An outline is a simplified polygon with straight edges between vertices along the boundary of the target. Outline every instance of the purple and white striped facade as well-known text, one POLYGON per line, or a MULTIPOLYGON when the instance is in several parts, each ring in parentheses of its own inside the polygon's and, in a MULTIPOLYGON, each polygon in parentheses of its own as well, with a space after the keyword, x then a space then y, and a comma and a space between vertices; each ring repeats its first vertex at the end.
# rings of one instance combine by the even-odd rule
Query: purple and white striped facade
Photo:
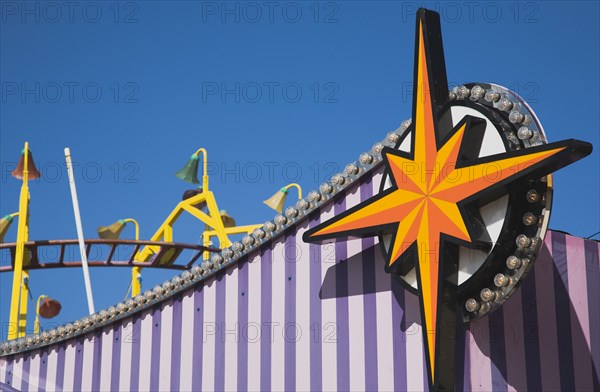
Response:
MULTIPOLYGON (((379 189, 382 173, 381 166, 316 210, 228 268, 188 289, 133 315, 85 335, 23 353, 0 357, 0 391, 3 383, 18 390, 150 391, 247 390, 350 390, 419 391, 427 389, 418 299, 385 273, 377 239, 359 239, 322 245, 307 244, 302 241, 303 231, 368 198, 379 189)), ((600 390, 600 243, 549 231, 542 252, 525 282, 501 309, 458 330, 457 339, 456 390, 504 391, 509 390, 600 390)))

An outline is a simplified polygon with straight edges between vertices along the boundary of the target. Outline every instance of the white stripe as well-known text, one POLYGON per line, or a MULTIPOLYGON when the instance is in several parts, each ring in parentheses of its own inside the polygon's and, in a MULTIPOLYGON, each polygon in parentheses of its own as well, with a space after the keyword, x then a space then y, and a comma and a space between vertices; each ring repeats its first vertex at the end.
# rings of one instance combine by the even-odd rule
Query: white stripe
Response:
MULTIPOLYGON (((349 354, 349 364, 350 390, 362 391, 366 389, 365 378, 364 321, 364 294, 358 295, 348 295, 348 302, 349 354)), ((346 241, 347 251, 347 261, 341 260, 348 268, 347 285, 350 291, 362 293, 363 283, 362 257, 360 254, 362 251, 362 239, 354 239, 346 241)), ((348 209, 356 205, 360 202, 360 197, 359 186, 354 191, 346 196, 346 207, 348 209)))
POLYGON ((6 372, 7 362, 5 358, 0 358, 0 382, 5 383, 6 383, 6 379, 5 378, 6 372))
MULTIPOLYGON (((335 333, 337 332, 336 311, 336 297, 331 298, 323 298, 321 302, 321 325, 317 326, 318 335, 322 348, 322 390, 327 391, 333 391, 337 390, 337 337, 335 333)), ((328 269, 335 265, 335 243, 329 243, 321 245, 321 285, 323 285, 328 269)), ((333 203, 329 208, 321 213, 321 222, 324 222, 334 216, 333 203)), ((331 279, 333 286, 327 290, 335 292, 335 274, 332 274, 331 279)))
POLYGON ((261 262, 260 254, 257 254, 248 265, 249 270, 248 273, 248 325, 246 334, 248 341, 248 391, 260 391, 261 357, 261 330, 264 336, 264 328, 261 324, 261 262))
POLYGON ((194 306, 194 290, 190 290, 183 298, 181 307, 182 317, 181 349, 180 366, 180 389, 183 391, 188 391, 192 390, 192 375, 194 371, 193 366, 193 331, 196 329, 201 330, 202 326, 200 325, 194 325, 194 317, 196 313, 194 306))
POLYGON ((41 352, 38 351, 30 360, 29 381, 29 389, 30 391, 39 389, 40 382, 39 375, 40 366, 41 360, 40 356, 41 352))
POLYGON ((112 357, 113 335, 113 326, 107 328, 102 332, 101 337, 101 368, 95 371, 100 371, 100 390, 110 390, 112 370, 112 357))
MULTIPOLYGON (((159 390, 163 391, 170 390, 171 372, 171 358, 173 334, 173 301, 169 301, 168 303, 162 306, 162 310, 160 314, 161 318, 160 324, 161 328, 160 333, 160 345, 159 368, 159 390)), ((177 333, 181 333, 178 330, 177 333)))
MULTIPOLYGON (((69 391, 74 389, 74 366, 76 354, 76 344, 72 343, 65 347, 64 367, 63 390, 69 391)), ((89 365, 89 369, 93 368, 92 367, 91 362, 89 365)), ((91 390, 91 383, 87 390, 91 390)), ((84 386, 82 384, 82 390, 86 390, 84 386)), ((84 365, 83 370, 85 371, 86 367, 84 365)), ((91 376, 89 380, 91 381, 91 376)))
POLYGON ((227 274, 223 279, 226 279, 226 294, 225 324, 223 327, 221 338, 224 339, 225 347, 225 379, 224 386, 225 390, 237 390, 237 382, 238 378, 237 369, 237 351, 239 339, 240 326, 238 321, 238 300, 239 292, 238 287, 239 269, 236 267, 229 270, 227 274))
POLYGON ((20 390, 22 385, 23 371, 23 358, 22 356, 13 361, 12 383, 11 386, 16 389, 20 390))
POLYGON ((132 348, 135 341, 140 338, 139 333, 135 335, 132 320, 130 319, 123 326, 120 337, 121 341, 119 384, 119 390, 124 391, 130 390, 131 369, 132 353, 132 348))
POLYGON ((408 322, 408 328, 406 331, 406 352, 407 390, 412 391, 421 391, 425 388, 423 384, 425 371, 424 366, 424 342, 423 340, 426 336, 422 327, 415 321, 419 319, 419 307, 418 298, 414 295, 406 293, 405 300, 406 321, 408 322))
MULTIPOLYGON (((92 386, 92 374, 94 367, 93 358, 94 360, 94 340, 97 338, 93 335, 89 335, 84 341, 83 346, 82 377, 82 382, 81 386, 82 390, 91 390, 92 386)), ((69 361, 65 356, 65 370, 68 367, 73 368, 74 360, 69 361)), ((66 386, 64 390, 68 390, 66 386)), ((66 382, 66 375, 65 377, 65 384, 66 382)), ((75 351, 77 348, 75 346, 75 351)))
POLYGON ((484 354, 484 352, 490 352, 489 331, 489 321, 488 317, 482 318, 471 322, 466 337, 469 341, 470 361, 471 365, 469 370, 472 390, 477 391, 488 391, 492 385, 491 374, 491 363, 489 357, 484 354))
POLYGON ((579 238, 575 239, 566 238, 566 251, 567 261, 577 260, 579 262, 569 262, 567 271, 569 286, 568 291, 568 295, 573 305, 571 313, 571 327, 572 331, 577 331, 581 328, 581 333, 572 333, 571 338, 573 353, 573 362, 576 390, 589 390, 593 389, 593 368, 592 357, 587 355, 580 355, 577 348, 584 345, 590 347, 590 337, 588 307, 585 250, 584 240, 579 238))
POLYGON ((146 391, 150 390, 151 363, 152 343, 153 322, 152 311, 148 311, 141 318, 140 354, 139 363, 139 382, 138 386, 139 390, 146 391))
POLYGON ((373 189, 372 194, 374 195, 378 195, 381 184, 381 181, 383 177, 383 165, 381 168, 377 170, 377 172, 373 175, 372 180, 372 187, 373 189))
POLYGON ((284 379, 285 369, 284 363, 285 361, 285 342, 284 338, 285 308, 285 287, 287 280, 285 273, 285 249, 284 236, 281 236, 278 241, 274 244, 272 252, 272 320, 272 326, 266 326, 271 329, 272 335, 271 354, 271 390, 282 391, 285 389, 284 379))
MULTIPOLYGON (((384 272, 382 256, 376 249, 375 275, 376 283, 376 301, 377 349, 378 389, 385 391, 390 391, 394 390, 394 373, 396 370, 394 364, 394 333, 399 339, 400 333, 400 326, 394 325, 392 315, 392 304, 395 300, 391 291, 391 282, 390 275, 384 272)), ((379 247, 377 240, 375 246, 379 247)), ((404 345, 406 343, 402 342, 400 344, 404 345)))
MULTIPOLYGON (((362 391, 366 389, 365 378, 365 361, 364 338, 365 329, 364 326, 365 321, 364 316, 364 294, 358 295, 350 295, 348 298, 349 346, 350 390, 362 391)), ((354 267, 350 266, 352 273, 348 275, 349 287, 352 291, 352 286, 362 287, 363 274, 361 264, 363 260, 352 260, 354 267)), ((354 239, 347 242, 349 258, 360 253, 362 249, 361 240, 354 239)))
POLYGON ((301 239, 308 226, 308 220, 306 220, 303 226, 298 229, 296 236, 296 257, 295 261, 296 273, 295 280, 296 278, 296 335, 296 390, 302 391, 306 391, 310 390, 310 347, 311 342, 310 309, 310 246, 301 239))
POLYGON ((45 390, 48 392, 54 392, 56 389, 56 379, 58 356, 58 352, 56 348, 55 348, 48 352, 46 363, 47 364, 46 379, 45 390))
POLYGON ((216 282, 215 278, 210 278, 203 287, 204 293, 204 324, 202 328, 203 332, 203 354, 202 369, 197 369, 202 372, 202 390, 210 391, 214 390, 214 372, 215 352, 215 340, 221 331, 217 329, 216 320, 216 282))

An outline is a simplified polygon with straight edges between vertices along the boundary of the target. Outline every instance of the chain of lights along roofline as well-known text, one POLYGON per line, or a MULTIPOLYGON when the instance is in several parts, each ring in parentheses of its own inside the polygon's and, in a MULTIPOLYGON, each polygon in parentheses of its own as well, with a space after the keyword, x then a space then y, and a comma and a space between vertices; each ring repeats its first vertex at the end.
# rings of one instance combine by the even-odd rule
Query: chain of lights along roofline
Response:
MULTIPOLYGON (((135 297, 126 300, 83 318, 40 333, 0 343, 0 356, 6 356, 60 342, 103 327, 116 321, 129 317, 190 288, 199 282, 234 264, 246 255, 283 233, 283 231, 327 202, 335 195, 357 181, 382 161, 381 150, 386 146, 393 147, 410 126, 411 118, 402 122, 399 128, 388 133, 385 139, 377 143, 367 152, 362 153, 357 160, 348 164, 342 173, 334 174, 330 180, 321 184, 318 191, 310 191, 306 197, 265 223, 261 228, 255 229, 251 236, 244 236, 240 242, 235 242, 211 258, 135 297)), ((523 125, 518 131, 515 141, 520 140, 526 148, 545 143, 545 136, 539 124, 531 118, 528 107, 502 94, 498 87, 493 85, 487 90, 476 84, 470 88, 464 85, 452 89, 449 94, 449 99, 478 99, 482 97, 495 108, 508 112, 510 118, 523 125)), ((472 318, 480 317, 505 301, 531 266, 533 258, 541 242, 539 237, 520 236, 515 240, 520 244, 514 259, 507 260, 507 268, 513 273, 496 275, 500 288, 488 290, 493 294, 486 295, 486 300, 473 300, 477 302, 474 310, 469 312, 472 318)), ((533 203, 543 203, 545 196, 548 207, 550 199, 550 188, 548 193, 542 194, 536 191, 527 193, 533 203)), ((543 215, 540 221, 547 226, 547 216, 543 215)), ((472 304, 470 298, 464 305, 472 304)))

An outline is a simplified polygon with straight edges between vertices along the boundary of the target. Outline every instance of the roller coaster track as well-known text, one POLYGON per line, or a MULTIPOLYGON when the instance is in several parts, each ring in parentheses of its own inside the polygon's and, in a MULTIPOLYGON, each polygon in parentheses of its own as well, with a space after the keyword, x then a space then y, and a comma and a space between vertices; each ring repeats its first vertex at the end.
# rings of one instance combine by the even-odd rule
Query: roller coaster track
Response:
MULTIPOLYGON (((138 266, 146 268, 158 268, 178 270, 185 270, 190 268, 201 256, 206 251, 213 253, 220 252, 220 249, 184 243, 135 240, 103 239, 85 239, 87 257, 94 259, 87 262, 90 267, 110 266, 115 267, 129 267, 138 266), (158 250, 146 261, 138 261, 134 259, 141 248, 147 246, 158 250), (195 251, 186 263, 175 263, 184 250, 195 251)), ((81 267, 81 261, 66 261, 67 256, 78 254, 78 242, 75 238, 71 240, 46 240, 30 241, 25 243, 26 254, 23 268, 27 270, 72 267, 81 267)), ((0 272, 8 272, 13 270, 17 243, 2 243, 0 247, 0 272), (8 252, 10 256, 10 264, 8 265, 6 256, 8 252)))

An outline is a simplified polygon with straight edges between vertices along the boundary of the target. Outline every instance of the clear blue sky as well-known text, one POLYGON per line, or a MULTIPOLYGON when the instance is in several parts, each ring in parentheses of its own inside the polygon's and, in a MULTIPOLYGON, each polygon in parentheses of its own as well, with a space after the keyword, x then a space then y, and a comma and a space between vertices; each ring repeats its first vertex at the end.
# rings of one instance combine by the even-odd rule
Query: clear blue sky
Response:
MULTIPOLYGON (((1 1, 0 54, 0 141, 1 167, 0 215, 17 211, 20 182, 9 176, 27 139, 44 178, 31 184, 31 239, 69 239, 76 235, 63 154, 65 145, 73 152, 85 237, 96 238, 96 228, 121 218, 134 217, 141 223, 141 238, 149 238, 188 187, 173 175, 199 146, 208 148, 211 165, 210 184, 220 207, 234 216, 239 224, 263 223, 275 214, 260 202, 289 181, 299 182, 307 193, 360 155, 410 116, 415 22, 414 12, 421 4, 441 12, 448 78, 452 86, 473 81, 498 83, 519 92, 532 106, 541 120, 551 141, 572 138, 590 141, 596 149, 591 156, 557 173, 551 227, 586 237, 600 230, 599 159, 599 7, 597 2, 339 2, 202 2, 184 1, 84 2, 78 3, 1 1)), ((63 310, 56 322, 72 321, 87 312, 81 269, 31 273, 32 294, 47 294, 63 301, 63 310)), ((97 310, 123 299, 129 280, 129 269, 91 269, 97 310)), ((197 243, 203 225, 186 216, 175 228, 176 241, 197 243)), ((0 322, 8 321, 11 273, 0 275, 0 322)), ((144 290, 172 276, 171 271, 144 272, 144 290)), ((5 240, 16 239, 16 223, 5 240)), ((122 237, 133 237, 133 228, 127 228, 122 237)))

